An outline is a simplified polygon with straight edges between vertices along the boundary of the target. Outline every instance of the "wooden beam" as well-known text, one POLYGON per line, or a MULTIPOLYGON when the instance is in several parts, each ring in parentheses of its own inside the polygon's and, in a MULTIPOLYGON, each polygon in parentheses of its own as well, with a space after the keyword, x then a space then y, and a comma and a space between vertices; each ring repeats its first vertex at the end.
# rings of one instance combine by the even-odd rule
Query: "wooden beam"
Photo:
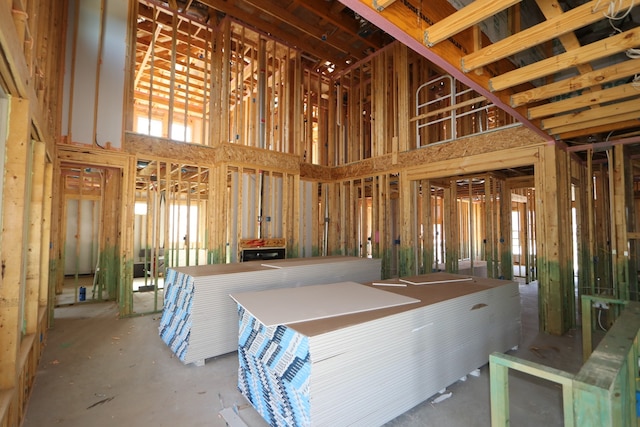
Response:
MULTIPOLYGON (((562 14, 562 7, 557 0, 536 0, 536 3, 547 20, 554 17, 562 14)), ((559 40, 566 52, 579 48, 581 45, 575 34, 571 32, 562 34, 559 36, 559 40)), ((577 68, 580 74, 583 74, 592 71, 591 65, 586 63, 577 65, 577 68)), ((603 19, 604 15, 602 15, 603 19)))
POLYGON ((424 43, 430 47, 486 19, 491 17, 499 12, 512 6, 520 2, 522 0, 476 0, 454 13, 432 25, 428 29, 424 31, 424 43))
MULTIPOLYGON (((352 19, 346 14, 340 13, 340 10, 333 10, 338 6, 343 6, 337 0, 329 8, 328 12, 324 12, 323 20, 334 25, 344 32, 354 35, 355 39, 375 49, 379 48, 385 44, 383 32, 376 32, 372 34, 365 34, 360 32, 360 23, 352 19)), ((301 6, 314 13, 320 10, 324 11, 327 7, 327 0, 294 0, 293 5, 301 6)))
POLYGON ((634 75, 640 67, 640 59, 633 59, 584 74, 514 94, 511 97, 511 106, 516 107, 550 98, 575 91, 579 91, 588 87, 615 81, 634 75))
POLYGON ((574 125, 579 123, 590 122, 611 117, 612 116, 625 115, 631 113, 636 113, 640 112, 640 99, 636 98, 631 100, 589 110, 560 116, 542 120, 541 125, 542 129, 548 129, 557 128, 563 126, 574 125))
POLYGON ((543 77, 547 76, 566 69, 595 60, 610 56, 640 45, 640 28, 635 28, 630 30, 581 47, 532 64, 503 74, 490 79, 489 82, 489 87, 491 91, 498 91, 502 90, 543 77))
MULTIPOLYGON (((585 136, 602 133, 607 133, 613 131, 633 128, 637 128, 640 124, 637 117, 633 117, 631 119, 619 121, 615 123, 611 123, 611 121, 606 121, 604 124, 597 126, 582 127, 572 131, 558 133, 557 136, 562 140, 568 141, 569 140, 580 137, 585 136)), ((628 115, 633 116, 633 114, 628 115)))
MULTIPOLYGON (((275 24, 270 24, 258 17, 258 14, 249 14, 238 7, 223 0, 201 0, 201 3, 205 4, 215 9, 237 17, 253 27, 258 28, 267 33, 281 40, 291 40, 291 33, 284 30, 275 24)), ((312 42, 308 41, 301 37, 295 41, 294 46, 299 49, 305 51, 309 54, 315 56, 318 60, 323 59, 329 60, 339 68, 343 68, 346 62, 340 58, 348 59, 344 51, 333 46, 327 43, 319 44, 316 41, 312 42)), ((365 55, 361 52, 349 52, 352 56, 358 59, 362 59, 365 55)))
POLYGON ((623 114, 617 115, 615 114, 609 117, 595 118, 591 120, 554 127, 549 129, 549 132, 554 135, 558 135, 576 131, 585 131, 580 135, 586 135, 592 133, 586 130, 600 127, 601 129, 606 131, 609 127, 613 127, 615 123, 621 123, 627 121, 636 121, 636 127, 638 124, 638 117, 640 117, 640 111, 633 111, 623 114))
POLYGON ((387 7, 395 2, 397 0, 372 0, 373 7, 377 10, 380 11, 384 10, 387 7))
POLYGON ((587 93, 586 94, 539 106, 530 108, 528 112, 529 119, 536 119, 579 109, 587 108, 601 104, 637 96, 639 92, 632 82, 628 84, 619 86, 608 89, 587 93))
MULTIPOLYGON (((543 43, 550 40, 603 19, 602 13, 593 13, 594 8, 600 1, 594 0, 565 12, 557 15, 539 24, 524 30, 467 55, 462 58, 461 67, 464 72, 468 72, 543 43)), ((634 0, 625 0, 621 10, 629 8, 634 0)))

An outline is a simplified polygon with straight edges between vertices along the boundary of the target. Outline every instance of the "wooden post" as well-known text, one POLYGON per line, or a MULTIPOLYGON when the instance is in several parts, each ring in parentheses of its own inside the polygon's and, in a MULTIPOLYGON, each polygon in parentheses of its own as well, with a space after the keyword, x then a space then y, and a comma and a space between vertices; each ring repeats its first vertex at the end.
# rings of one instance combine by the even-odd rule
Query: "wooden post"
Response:
POLYGON ((586 187, 586 193, 585 198, 587 205, 586 209, 587 213, 588 241, 588 252, 590 260, 584 268, 588 268, 588 276, 589 292, 591 295, 595 294, 595 266, 593 261, 596 259, 595 244, 595 234, 594 211, 594 194, 592 149, 587 149, 587 156, 586 187))
POLYGON ((566 166, 566 153, 560 153, 558 148, 554 145, 547 145, 540 149, 539 165, 535 171, 536 191, 538 195, 536 208, 538 224, 538 245, 537 250, 539 271, 540 314, 540 329, 552 334, 560 335, 567 331, 573 324, 572 313, 574 313, 573 282, 571 275, 567 273, 568 266, 567 259, 567 252, 571 243, 571 231, 563 228, 568 228, 566 219, 569 214, 567 204, 562 201, 570 196, 567 193, 567 175, 558 169, 566 166))
POLYGON ((6 158, 4 166, 4 186, 2 210, 3 223, 2 238, 0 247, 2 276, 3 280, 0 289, 0 299, 3 303, 0 313, 0 381, 0 389, 10 389, 17 386, 17 359, 20 349, 21 332, 23 319, 22 309, 25 280, 23 266, 25 261, 22 256, 16 257, 16 254, 22 254, 25 246, 27 234, 25 220, 25 213, 28 208, 26 203, 27 177, 27 158, 30 146, 30 104, 28 100, 13 97, 9 99, 10 112, 5 154, 6 158))
POLYGON ((50 292, 50 288, 49 284, 51 280, 50 275, 51 268, 50 253, 52 214, 52 206, 53 166, 51 162, 45 161, 45 169, 44 174, 42 224, 40 256, 40 276, 39 307, 48 307, 47 311, 52 311, 53 307, 49 304, 55 300, 54 293, 50 292))
POLYGON ((512 226, 511 213, 512 209, 511 194, 511 189, 507 181, 503 181, 501 186, 500 197, 500 246, 500 265, 501 269, 499 278, 500 277, 507 280, 513 280, 513 275, 512 241, 511 235, 512 231, 512 226))
POLYGON ((509 413, 509 375, 508 368, 500 364, 491 363, 490 376, 490 392, 491 414, 491 425, 496 427, 501 426, 508 426, 510 418, 509 413))
POLYGON ((609 178, 613 180, 612 210, 612 220, 615 225, 615 235, 612 239, 612 260, 614 267, 614 286, 620 299, 629 301, 630 295, 630 269, 635 273, 635 267, 630 268, 630 258, 627 231, 628 233, 627 217, 630 213, 626 209, 632 209, 633 203, 632 193, 629 189, 633 184, 633 177, 631 172, 630 155, 625 156, 625 145, 615 145, 612 151, 609 169, 612 174, 609 178))
POLYGON ((28 248, 26 255, 26 278, 25 311, 24 315, 26 323, 26 334, 32 334, 37 331, 38 323, 38 312, 40 301, 41 262, 43 207, 45 164, 45 144, 42 142, 35 142, 33 146, 33 154, 32 163, 29 169, 32 171, 31 182, 31 191, 29 215, 28 248))
POLYGON ((400 241, 399 250, 400 252, 398 273, 400 277, 405 276, 409 276, 417 274, 415 262, 416 249, 414 245, 416 229, 415 224, 417 212, 414 208, 417 201, 417 187, 415 181, 410 181, 405 173, 400 173, 399 181, 400 205, 400 241))
POLYGON ((446 229, 444 233, 446 237, 445 267, 447 272, 457 273, 458 269, 458 263, 460 254, 458 245, 459 239, 458 209, 457 202, 457 186, 456 179, 450 179, 447 186, 444 191, 444 208, 446 223, 445 225, 446 229))
POLYGON ((495 209, 493 189, 492 183, 495 178, 490 174, 488 174, 485 179, 484 198, 485 229, 484 238, 484 249, 487 268, 487 278, 497 278, 496 273, 494 255, 495 240, 494 225, 494 213, 495 209))
POLYGON ((431 273, 434 269, 434 256, 435 252, 434 241, 434 197, 431 193, 431 184, 430 180, 421 180, 422 190, 422 200, 423 216, 422 220, 423 232, 423 257, 422 261, 423 267, 423 273, 431 273))
MULTIPOLYGON (((129 156, 120 174, 122 178, 119 181, 119 196, 116 200, 119 208, 116 221, 112 225, 115 229, 114 231, 121 236, 118 240, 118 249, 117 256, 119 267, 118 275, 114 279, 120 282, 116 285, 119 292, 119 301, 120 315, 129 315, 133 314, 133 264, 134 260, 133 245, 133 235, 135 192, 135 182, 136 160, 134 156, 129 156)), ((157 309, 157 298, 154 303, 157 309)))
POLYGON ((408 48, 406 45, 397 42, 394 49, 394 62, 395 74, 398 88, 397 89, 398 100, 397 113, 397 122, 398 130, 397 135, 399 143, 394 146, 400 152, 404 152, 410 150, 411 133, 409 120, 411 116, 411 112, 410 101, 412 97, 410 91, 409 85, 408 48))

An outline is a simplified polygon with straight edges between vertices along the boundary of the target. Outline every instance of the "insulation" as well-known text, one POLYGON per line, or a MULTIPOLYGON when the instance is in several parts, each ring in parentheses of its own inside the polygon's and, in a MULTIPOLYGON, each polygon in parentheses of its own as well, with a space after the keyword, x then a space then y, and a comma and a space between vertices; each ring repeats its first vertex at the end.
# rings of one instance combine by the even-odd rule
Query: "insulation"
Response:
POLYGON ((228 295, 232 293, 350 281, 362 283, 380 279, 381 271, 381 259, 336 256, 332 257, 297 258, 280 260, 270 260, 268 264, 257 261, 241 263, 168 268, 165 281, 164 308, 159 327, 159 334, 162 339, 183 363, 203 364, 205 359, 235 351, 238 345, 237 305, 228 295))
MULTIPOLYGON (((267 326, 245 308, 243 294, 235 294, 240 320, 239 343, 239 390, 271 426, 335 426, 354 425, 369 426, 382 425, 422 402, 487 362, 490 354, 495 351, 504 352, 518 345, 520 333, 520 302, 517 282, 475 278, 470 280, 454 281, 465 276, 442 273, 436 273, 412 278, 414 282, 435 282, 431 285, 412 285, 392 280, 377 282, 375 289, 381 290, 381 284, 388 283, 383 292, 420 300, 420 302, 301 322, 267 326)), ((296 298, 294 288, 289 298, 280 291, 277 298, 269 298, 270 291, 262 292, 274 311, 286 311, 303 302, 296 298)), ((327 306, 340 301, 346 297, 327 284, 327 306)))

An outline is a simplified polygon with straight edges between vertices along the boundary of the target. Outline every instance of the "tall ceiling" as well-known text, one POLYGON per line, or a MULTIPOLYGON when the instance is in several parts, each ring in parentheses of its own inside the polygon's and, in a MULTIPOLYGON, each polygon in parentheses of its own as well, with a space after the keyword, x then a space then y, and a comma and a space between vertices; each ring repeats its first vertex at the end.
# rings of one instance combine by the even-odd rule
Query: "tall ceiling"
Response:
POLYGON ((640 2, 634 7, 634 0, 474 0, 169 0, 167 6, 210 23, 227 14, 304 51, 306 59, 320 67, 330 63, 337 69, 345 68, 397 39, 496 103, 526 125, 549 140, 561 140, 578 150, 588 145, 616 141, 634 146, 640 143, 640 2))

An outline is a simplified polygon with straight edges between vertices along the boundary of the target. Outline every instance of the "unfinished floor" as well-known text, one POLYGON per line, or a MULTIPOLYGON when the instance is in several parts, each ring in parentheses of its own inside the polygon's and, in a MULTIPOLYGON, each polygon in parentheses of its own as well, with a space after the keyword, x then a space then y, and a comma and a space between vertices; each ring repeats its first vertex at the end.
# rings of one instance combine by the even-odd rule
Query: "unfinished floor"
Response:
MULTIPOLYGON (((182 364, 157 335, 160 314, 118 319, 116 303, 90 303, 55 308, 55 325, 48 333, 46 346, 28 406, 24 427, 55 426, 148 426, 226 426, 225 420, 218 415, 223 407, 236 407, 241 418, 250 427, 261 427, 267 425, 237 390, 237 355, 233 353, 209 359, 203 367, 182 364)), ((414 426, 462 427, 490 425, 488 365, 481 368, 479 377, 470 376, 447 387, 452 396, 435 404, 437 395, 386 424, 393 427, 414 426)), ((537 285, 520 285, 522 308, 522 335, 519 348, 511 353, 516 356, 577 374, 581 364, 581 338, 578 330, 560 337, 538 333, 537 305, 537 285)), ((553 384, 512 372, 510 381, 511 393, 511 423, 515 426, 562 426, 561 389, 553 384)))

